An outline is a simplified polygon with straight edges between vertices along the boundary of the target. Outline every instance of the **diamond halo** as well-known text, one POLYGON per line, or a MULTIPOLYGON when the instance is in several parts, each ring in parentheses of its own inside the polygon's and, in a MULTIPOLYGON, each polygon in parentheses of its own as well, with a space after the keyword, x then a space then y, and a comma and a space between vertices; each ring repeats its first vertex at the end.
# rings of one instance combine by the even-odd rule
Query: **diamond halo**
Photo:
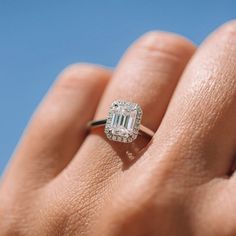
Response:
POLYGON ((119 100, 116 100, 111 104, 106 123, 104 131, 108 139, 119 142, 128 143, 133 142, 137 137, 139 130, 141 122, 142 114, 142 110, 140 106, 138 104, 131 102, 119 100))

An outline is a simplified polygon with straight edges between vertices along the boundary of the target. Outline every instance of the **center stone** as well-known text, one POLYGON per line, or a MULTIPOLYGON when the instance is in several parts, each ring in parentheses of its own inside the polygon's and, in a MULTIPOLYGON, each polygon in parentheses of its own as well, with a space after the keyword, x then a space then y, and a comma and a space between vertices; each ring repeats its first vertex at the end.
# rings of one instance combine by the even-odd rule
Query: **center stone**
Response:
POLYGON ((132 142, 137 136, 141 118, 142 114, 142 111, 139 105, 134 103, 123 101, 115 101, 111 105, 105 129, 105 133, 106 133, 108 138, 114 140, 114 141, 127 142, 132 142))
POLYGON ((136 120, 137 114, 137 110, 133 110, 129 111, 124 107, 121 106, 119 107, 113 111, 111 122, 111 130, 112 134, 121 135, 119 136, 127 137, 128 139, 129 134, 131 134, 132 133, 134 129, 134 125, 136 120))

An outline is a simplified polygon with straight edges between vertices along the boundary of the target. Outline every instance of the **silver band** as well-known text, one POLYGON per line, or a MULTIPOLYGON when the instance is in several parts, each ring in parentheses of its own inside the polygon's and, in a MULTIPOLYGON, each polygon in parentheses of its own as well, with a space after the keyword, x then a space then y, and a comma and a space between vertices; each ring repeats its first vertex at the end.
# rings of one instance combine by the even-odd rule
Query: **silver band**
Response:
MULTIPOLYGON (((107 119, 101 119, 99 120, 94 120, 89 122, 88 125, 89 128, 94 128, 104 126, 106 125, 107 119)), ((139 135, 143 135, 144 134, 149 136, 152 137, 154 136, 154 131, 153 131, 150 129, 141 124, 140 123, 139 131, 139 135)))
POLYGON ((108 114, 107 119, 104 119, 92 121, 88 124, 89 128, 93 128, 101 126, 105 126, 104 128, 104 132, 109 140, 126 143, 131 143, 136 139, 138 135, 144 134, 151 137, 154 135, 154 132, 140 123, 142 118, 143 112, 139 104, 127 101, 121 100, 115 100, 111 105, 108 114))

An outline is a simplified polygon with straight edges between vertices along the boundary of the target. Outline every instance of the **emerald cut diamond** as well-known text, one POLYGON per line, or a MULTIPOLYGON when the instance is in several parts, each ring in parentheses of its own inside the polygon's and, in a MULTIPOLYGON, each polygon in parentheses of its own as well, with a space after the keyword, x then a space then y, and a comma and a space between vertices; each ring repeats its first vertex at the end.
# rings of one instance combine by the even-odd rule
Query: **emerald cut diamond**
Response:
POLYGON ((138 104, 125 101, 121 101, 119 100, 113 102, 110 108, 109 114, 107 120, 105 128, 105 132, 107 136, 107 138, 113 140, 113 141, 124 142, 130 142, 134 141, 137 137, 138 134, 141 121, 142 113, 141 107, 138 104))

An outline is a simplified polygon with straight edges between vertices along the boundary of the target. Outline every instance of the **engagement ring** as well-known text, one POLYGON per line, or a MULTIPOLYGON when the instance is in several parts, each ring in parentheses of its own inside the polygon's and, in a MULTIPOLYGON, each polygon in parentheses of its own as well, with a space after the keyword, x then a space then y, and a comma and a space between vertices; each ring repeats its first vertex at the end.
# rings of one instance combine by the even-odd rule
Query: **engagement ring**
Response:
POLYGON ((138 104, 126 101, 116 100, 111 104, 107 119, 96 120, 89 122, 89 128, 93 128, 101 126, 105 126, 104 132, 109 140, 117 141, 119 142, 128 143, 132 142, 137 138, 138 134, 145 134, 151 137, 154 135, 154 132, 141 124, 141 121, 143 113, 141 108, 138 104))

